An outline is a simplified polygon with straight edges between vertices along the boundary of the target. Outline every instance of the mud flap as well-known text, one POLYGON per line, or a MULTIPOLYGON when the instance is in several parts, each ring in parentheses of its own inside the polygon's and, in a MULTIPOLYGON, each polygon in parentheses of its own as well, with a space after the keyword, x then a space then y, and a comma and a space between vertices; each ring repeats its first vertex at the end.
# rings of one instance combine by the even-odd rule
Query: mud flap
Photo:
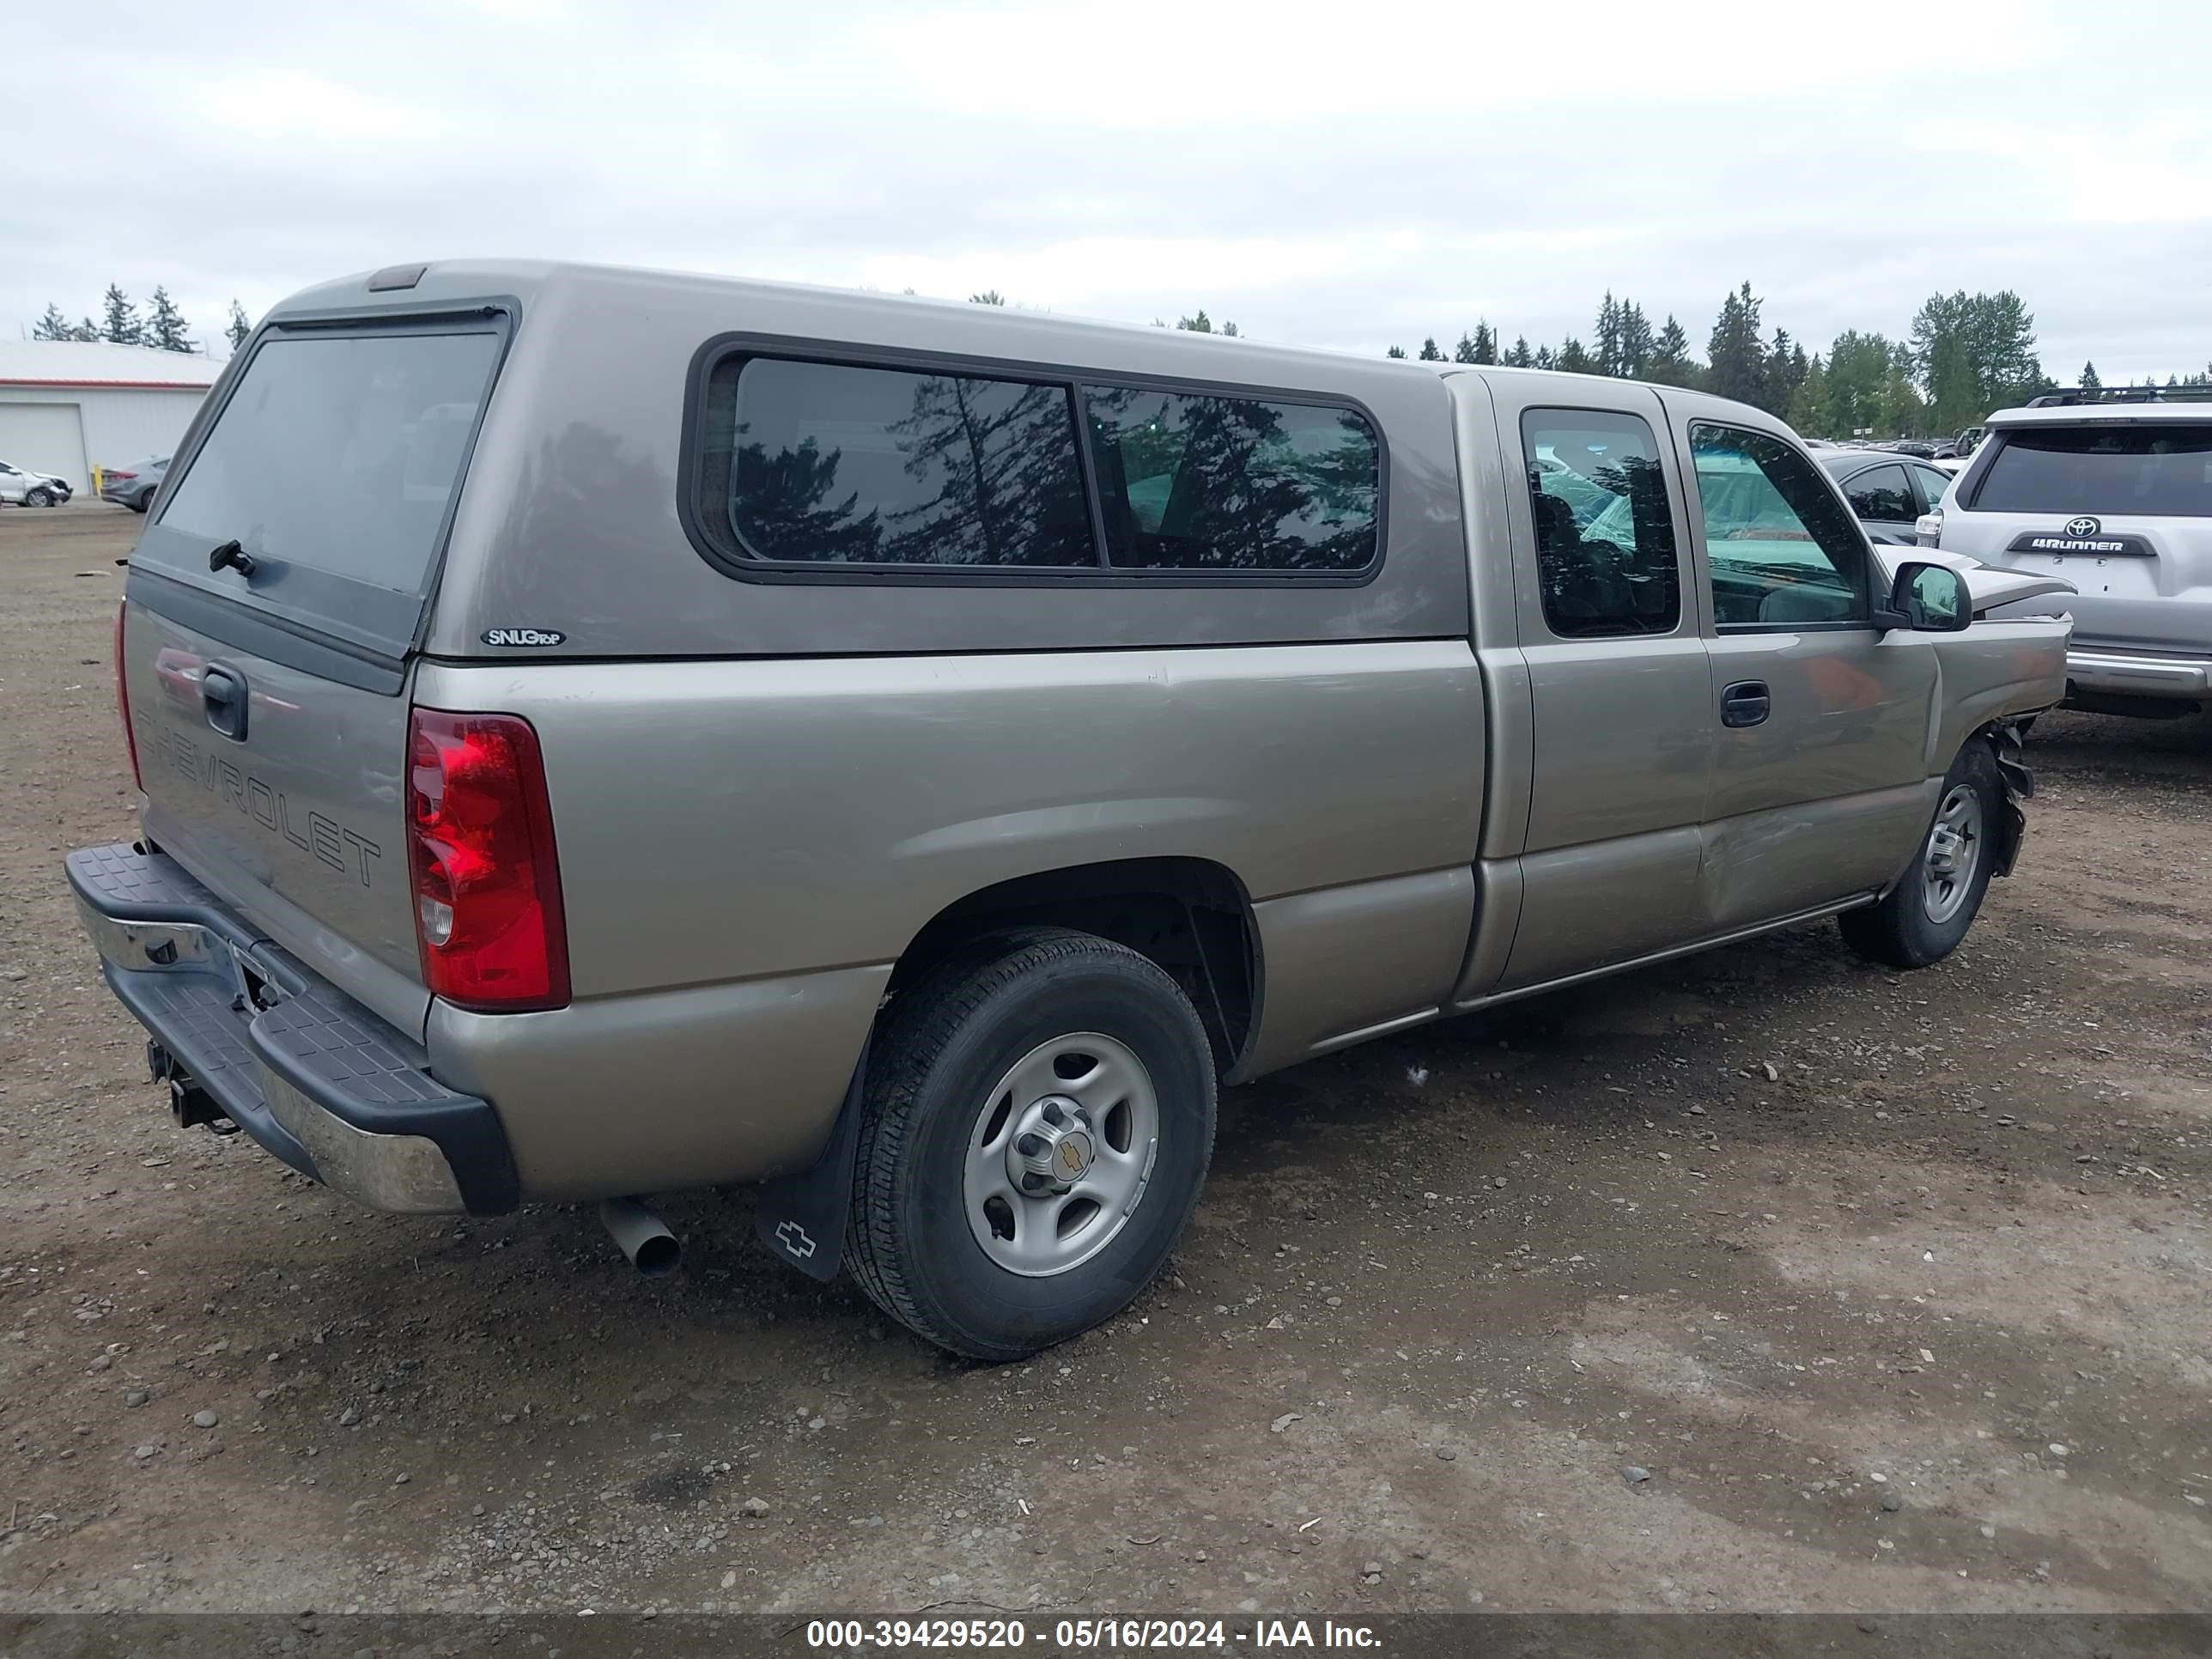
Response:
POLYGON ((769 1252, 818 1280, 834 1279, 841 1265, 850 1205, 862 1109, 867 1052, 865 1043, 828 1144, 816 1164, 804 1170, 769 1180, 759 1187, 755 1229, 757 1239, 769 1252))
POLYGON ((2010 875, 2024 840, 2027 820, 2022 803, 2034 795, 2034 776, 2025 759, 2021 733, 2017 723, 2008 722, 1991 729, 1988 734, 2004 790, 2004 801, 1996 831, 1992 874, 1999 878, 2010 875))

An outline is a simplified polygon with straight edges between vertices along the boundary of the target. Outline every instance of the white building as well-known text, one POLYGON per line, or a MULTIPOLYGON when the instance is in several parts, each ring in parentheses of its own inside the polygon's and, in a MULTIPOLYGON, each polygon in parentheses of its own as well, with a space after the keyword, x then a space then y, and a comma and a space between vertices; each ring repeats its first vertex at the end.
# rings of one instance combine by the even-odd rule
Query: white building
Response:
POLYGON ((114 467, 171 453, 223 365, 204 356, 103 343, 0 340, 0 458, 20 469, 59 475, 81 494, 89 488, 92 466, 114 467))

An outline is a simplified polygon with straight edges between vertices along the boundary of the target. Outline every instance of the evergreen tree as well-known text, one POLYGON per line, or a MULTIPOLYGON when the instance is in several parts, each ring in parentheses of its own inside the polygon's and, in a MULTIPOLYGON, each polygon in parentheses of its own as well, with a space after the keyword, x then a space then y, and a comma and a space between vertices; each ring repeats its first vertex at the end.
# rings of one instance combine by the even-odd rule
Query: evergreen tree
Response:
POLYGON ((38 323, 33 326, 32 339, 40 341, 67 341, 73 337, 72 326, 56 305, 50 303, 38 323))
POLYGON ((1386 355, 1388 358, 1402 360, 1407 357, 1407 354, 1403 348, 1394 344, 1388 349, 1386 355))
POLYGON ((970 294, 969 302, 986 306, 1003 307, 1007 303, 1004 296, 995 289, 990 289, 979 293, 970 294))
POLYGON ((1176 326, 1178 330, 1202 333, 1213 333, 1215 325, 1202 307, 1194 315, 1179 318, 1176 326))
POLYGON ((1516 343, 1502 361, 1508 366, 1525 368, 1534 367, 1534 357, 1525 336, 1516 336, 1516 343))
POLYGON ((1639 305, 1625 301, 1619 307, 1621 367, 1620 373, 1630 378, 1648 379, 1655 347, 1652 330, 1639 305))
POLYGON ((229 319, 224 331, 234 353, 242 349, 251 334, 252 326, 237 300, 230 301, 229 319))
MULTIPOLYGON (((2102 383, 2098 376, 2093 361, 2085 362, 2077 384, 2083 390, 2101 390, 2102 383)), ((49 307, 50 314, 52 308, 49 307)))
POLYGON ((1809 366, 1802 345, 1794 345, 1786 329, 1777 328, 1765 366, 1763 407, 1778 415, 1785 415, 1792 399, 1809 366))
POLYGON ((1454 349, 1453 361, 1462 364, 1474 364, 1480 362, 1477 342, 1472 333, 1463 331, 1454 349))
POLYGON ((1760 301, 1753 296, 1748 281, 1726 297, 1709 339, 1705 389, 1717 395, 1761 406, 1765 404, 1766 356, 1760 337, 1760 301))
POLYGON ((70 338, 81 342, 94 342, 102 338, 100 328, 88 315, 82 318, 71 330, 70 338))
POLYGON ((1592 366, 1596 373, 1618 377, 1625 374, 1620 309, 1609 289, 1603 295, 1597 317, 1595 337, 1595 349, 1592 366))
POLYGON ((134 307, 118 286, 110 283, 105 296, 104 324, 100 337, 110 343, 124 344, 140 344, 144 341, 144 327, 134 307))
POLYGON ((1418 354, 1419 360, 1425 362, 1441 362, 1445 360, 1445 356, 1433 337, 1425 337, 1418 354))
POLYGON ((1656 337, 1649 355, 1643 377, 1661 384, 1692 388, 1698 385, 1698 368, 1690 359, 1686 332, 1678 320, 1671 313, 1656 337))
POLYGON ((1475 332, 1476 363, 1495 366, 1499 361, 1498 339, 1496 330, 1485 320, 1479 319, 1475 332))
POLYGON ((1540 346, 1536 350, 1531 363, 1534 368, 1544 370, 1550 370, 1555 367, 1554 355, 1550 346, 1540 346))
POLYGON ((149 300, 150 313, 144 328, 144 342, 161 349, 174 352, 191 352, 193 348, 188 335, 186 320, 167 295, 164 287, 157 285, 149 300))
POLYGON ((1563 343, 1554 359, 1554 366, 1562 372, 1589 374, 1597 372, 1597 362, 1578 340, 1570 335, 1563 343))

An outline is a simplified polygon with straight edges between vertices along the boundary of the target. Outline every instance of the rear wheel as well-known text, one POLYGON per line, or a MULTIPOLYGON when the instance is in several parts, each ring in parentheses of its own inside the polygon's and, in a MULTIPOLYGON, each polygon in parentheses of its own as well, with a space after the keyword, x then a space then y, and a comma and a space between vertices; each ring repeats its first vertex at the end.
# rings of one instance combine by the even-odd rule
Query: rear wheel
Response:
POLYGON ((1035 929, 982 942, 929 970, 894 998, 871 1054, 847 1254, 858 1281, 883 1310, 940 1347, 983 1360, 1016 1359, 1090 1328, 1127 1306, 1157 1273, 1178 1240, 1203 1184, 1214 1134, 1216 1084, 1210 1046, 1194 1008, 1173 980, 1147 957, 1099 937, 1057 929, 1035 929))
POLYGON ((1847 945, 1870 960, 1902 969, 1924 967, 1948 955, 1964 939, 1977 915, 1993 872, 1992 860, 2004 797, 1995 759, 1986 744, 1977 738, 1966 744, 1944 780, 1936 812, 1912 866, 1883 900, 1875 905, 1844 913, 1838 921, 1847 945))
POLYGON ((130 504, 132 510, 142 514, 149 511, 152 495, 154 492, 150 488, 141 492, 130 504))

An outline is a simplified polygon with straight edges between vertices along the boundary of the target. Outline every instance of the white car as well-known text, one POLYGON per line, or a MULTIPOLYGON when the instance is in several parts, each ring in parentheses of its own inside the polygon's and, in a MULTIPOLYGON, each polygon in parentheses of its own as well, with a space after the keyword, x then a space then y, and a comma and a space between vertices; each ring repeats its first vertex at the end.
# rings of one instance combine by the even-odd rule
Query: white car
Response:
POLYGON ((1988 435, 1942 502, 1916 526, 1919 544, 2071 582, 2078 594, 2067 604, 2076 623, 2068 658, 2069 705, 2106 713, 2171 717, 2212 706, 2212 391, 2127 388, 2052 392, 1988 417, 1988 435))
POLYGON ((68 482, 58 477, 19 468, 0 459, 0 502, 20 506, 46 507, 57 505, 70 499, 73 490, 68 482))

